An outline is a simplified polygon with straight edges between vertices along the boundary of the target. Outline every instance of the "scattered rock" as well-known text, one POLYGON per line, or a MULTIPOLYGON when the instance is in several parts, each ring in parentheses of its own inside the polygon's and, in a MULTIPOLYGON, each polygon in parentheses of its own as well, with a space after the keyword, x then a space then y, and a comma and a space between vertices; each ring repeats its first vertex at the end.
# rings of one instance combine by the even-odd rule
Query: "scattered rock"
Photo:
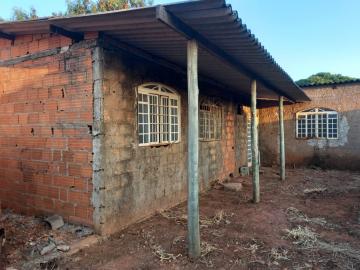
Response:
POLYGON ((44 255, 50 252, 56 248, 56 245, 52 242, 51 241, 48 245, 41 249, 43 250, 40 251, 40 255, 44 255))
POLYGON ((243 176, 248 176, 250 174, 249 169, 249 167, 241 167, 240 170, 240 175, 243 176))
POLYGON ((70 250, 70 246, 66 245, 61 245, 57 246, 57 249, 58 251, 67 252, 70 250))
POLYGON ((242 190, 242 183, 224 183, 223 185, 225 190, 233 191, 238 192, 242 190))
POLYGON ((74 233, 80 238, 82 238, 93 234, 94 233, 93 230, 87 227, 81 226, 79 226, 74 229, 74 233))
POLYGON ((50 226, 52 230, 56 230, 62 227, 63 225, 64 227, 64 222, 62 217, 58 215, 54 215, 52 216, 51 216, 45 219, 45 220, 50 226))

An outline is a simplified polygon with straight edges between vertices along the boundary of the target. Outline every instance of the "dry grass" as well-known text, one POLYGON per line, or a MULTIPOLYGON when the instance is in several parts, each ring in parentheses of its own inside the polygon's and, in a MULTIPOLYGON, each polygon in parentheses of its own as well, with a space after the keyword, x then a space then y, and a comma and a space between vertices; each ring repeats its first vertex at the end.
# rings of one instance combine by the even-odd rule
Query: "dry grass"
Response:
POLYGON ((286 249, 276 248, 272 248, 270 252, 270 259, 273 261, 286 260, 290 260, 288 256, 288 251, 286 249))
POLYGON ((150 234, 149 232, 144 232, 143 230, 142 235, 143 239, 145 240, 145 244, 147 244, 152 251, 152 252, 161 262, 168 261, 173 261, 182 256, 182 254, 177 254, 177 255, 167 252, 166 251, 161 245, 155 243, 155 237, 150 234))
POLYGON ((328 189, 324 187, 317 187, 313 188, 305 189, 303 190, 304 194, 319 193, 325 192, 328 189))
MULTIPOLYGON (((208 227, 216 225, 220 225, 222 224, 226 225, 231 223, 229 219, 227 219, 233 215, 234 214, 226 214, 224 210, 220 210, 216 212, 214 216, 210 218, 202 216, 200 216, 200 226, 203 227, 208 227)), ((161 216, 165 218, 170 220, 174 220, 176 224, 179 224, 186 225, 187 221, 188 218, 186 214, 181 213, 173 211, 165 211, 160 213, 161 216)))
POLYGON ((204 257, 215 251, 217 251, 222 250, 206 242, 202 241, 201 244, 201 257, 204 257))
POLYGON ((307 227, 297 226, 299 227, 290 230, 286 229, 285 232, 287 233, 286 237, 289 239, 295 240, 293 243, 301 246, 305 248, 311 248, 315 246, 317 242, 317 234, 307 227))
POLYGON ((341 226, 327 222, 328 221, 324 218, 320 217, 310 218, 305 214, 296 208, 292 207, 290 207, 286 209, 286 213, 287 217, 290 222, 302 222, 315 224, 323 227, 330 228, 341 228, 341 226))
POLYGON ((160 259, 161 262, 166 261, 173 261, 177 259, 177 258, 182 256, 181 254, 177 254, 177 255, 170 253, 166 252, 161 246, 162 245, 157 245, 155 244, 151 246, 152 251, 155 256, 160 259))
POLYGON ((310 220, 306 215, 296 208, 292 207, 290 207, 286 209, 286 213, 289 221, 294 222, 309 222, 310 220))

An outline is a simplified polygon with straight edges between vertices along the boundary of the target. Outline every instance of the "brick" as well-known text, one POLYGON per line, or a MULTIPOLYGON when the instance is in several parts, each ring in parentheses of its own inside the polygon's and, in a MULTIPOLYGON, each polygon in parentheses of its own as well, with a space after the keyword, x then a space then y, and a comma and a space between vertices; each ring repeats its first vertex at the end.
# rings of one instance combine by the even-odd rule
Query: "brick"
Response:
POLYGON ((67 145, 67 139, 65 138, 47 138, 46 141, 46 147, 52 149, 65 149, 67 145))
POLYGON ((59 200, 64 201, 68 201, 68 190, 66 189, 59 189, 59 200))
POLYGON ((90 178, 92 175, 92 167, 88 165, 89 166, 84 165, 74 164, 70 164, 68 165, 69 175, 73 176, 84 177, 90 178))
POLYGON ((60 187, 67 188, 71 188, 75 186, 75 178, 71 176, 54 176, 53 181, 54 181, 54 185, 60 187))
POLYGON ((78 150, 91 150, 92 148, 92 140, 91 138, 85 139, 75 139, 69 138, 68 143, 68 145, 69 149, 78 150))
POLYGON ((69 191, 68 195, 69 197, 69 201, 76 203, 77 205, 86 206, 90 206, 90 197, 88 193, 76 191, 69 191))
POLYGON ((69 202, 55 201, 55 203, 54 207, 56 212, 61 215, 66 217, 71 216, 73 216, 75 213, 75 209, 74 204, 69 202))

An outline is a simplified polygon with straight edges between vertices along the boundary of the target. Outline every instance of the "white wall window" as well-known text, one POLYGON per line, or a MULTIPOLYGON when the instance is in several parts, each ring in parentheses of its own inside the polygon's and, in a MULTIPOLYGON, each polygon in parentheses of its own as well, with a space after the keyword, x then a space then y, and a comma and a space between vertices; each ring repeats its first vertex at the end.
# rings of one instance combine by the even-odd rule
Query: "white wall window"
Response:
POLYGON ((208 103, 205 103, 200 105, 199 116, 199 126, 200 130, 199 132, 199 136, 201 140, 217 140, 221 139, 222 125, 222 107, 221 107, 217 105, 208 103))
POLYGON ((296 138, 309 138, 332 139, 338 139, 338 112, 328 109, 320 108, 316 108, 307 110, 296 113, 296 138))
POLYGON ((149 84, 145 84, 138 87, 138 133, 139 145, 152 145, 168 143, 172 143, 180 141, 180 97, 176 92, 176 91, 162 84, 150 83, 149 84))

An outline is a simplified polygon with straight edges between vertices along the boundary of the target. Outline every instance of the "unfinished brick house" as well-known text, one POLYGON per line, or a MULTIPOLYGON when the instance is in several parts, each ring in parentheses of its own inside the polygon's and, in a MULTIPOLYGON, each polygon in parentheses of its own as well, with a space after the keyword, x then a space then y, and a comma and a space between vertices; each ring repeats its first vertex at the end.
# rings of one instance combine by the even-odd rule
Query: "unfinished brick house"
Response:
MULTIPOLYGON (((340 169, 360 170, 360 146, 359 142, 360 126, 360 79, 348 82, 328 84, 309 85, 302 87, 307 95, 311 98, 311 102, 292 104, 284 107, 285 140, 286 148, 286 161, 289 166, 299 166, 314 165, 325 168, 340 169)), ((259 110, 259 118, 260 146, 261 154, 264 165, 271 165, 276 162, 279 154, 278 148, 273 139, 278 132, 277 115, 277 111, 273 108, 264 108, 259 110)))
POLYGON ((138 9, 62 18, 49 18, 20 22, 5 22, 0 24, 0 194, 3 208, 10 208, 20 213, 45 215, 55 213, 62 215, 67 221, 91 225, 100 233, 111 233, 152 214, 157 210, 165 209, 185 200, 187 196, 187 179, 199 180, 200 189, 208 188, 211 182, 238 175, 240 168, 257 159, 256 117, 251 118, 253 128, 250 133, 250 103, 255 116, 257 100, 260 106, 273 105, 277 99, 294 102, 309 101, 308 97, 279 66, 240 20, 235 12, 222 0, 197 1, 138 9), (253 139, 253 149, 248 139, 251 133, 253 139), (196 93, 199 85, 199 99, 196 93))

